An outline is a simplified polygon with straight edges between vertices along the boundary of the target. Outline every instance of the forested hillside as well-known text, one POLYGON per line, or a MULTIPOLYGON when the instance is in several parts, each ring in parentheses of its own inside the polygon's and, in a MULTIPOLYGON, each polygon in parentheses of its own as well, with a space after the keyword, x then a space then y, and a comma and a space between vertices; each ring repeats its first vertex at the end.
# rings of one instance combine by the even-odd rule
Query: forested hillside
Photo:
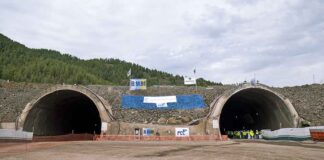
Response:
MULTIPOLYGON (((31 49, 8 38, 0 33, 0 79, 11 80, 21 82, 51 83, 80 84, 97 84, 120 85, 128 85, 129 81, 129 77, 127 77, 127 72, 131 67, 132 71, 132 77, 141 78, 146 78, 149 85, 183 85, 183 77, 178 75, 175 76, 168 73, 149 69, 136 64, 129 63, 118 59, 98 59, 84 60, 52 50, 44 49, 31 49)), ((210 82, 201 78, 197 80, 199 86, 216 85, 219 83, 210 82)))

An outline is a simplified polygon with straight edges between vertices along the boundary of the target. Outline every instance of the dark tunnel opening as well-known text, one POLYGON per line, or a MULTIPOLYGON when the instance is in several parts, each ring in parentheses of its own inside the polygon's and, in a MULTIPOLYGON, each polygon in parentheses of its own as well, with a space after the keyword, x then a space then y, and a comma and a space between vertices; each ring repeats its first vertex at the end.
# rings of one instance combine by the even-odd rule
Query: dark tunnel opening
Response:
POLYGON ((280 128, 293 127, 293 120, 288 108, 282 99, 273 93, 269 91, 261 89, 254 88, 250 88, 238 92, 231 96, 224 105, 220 117, 220 124, 221 134, 226 134, 226 131, 254 130, 268 129, 275 130, 280 128))
POLYGON ((60 90, 49 94, 45 96, 35 103, 32 109, 29 113, 24 124, 24 130, 28 131, 33 132, 35 136, 51 136, 69 134, 73 133, 76 134, 87 133, 94 134, 92 133, 100 134, 101 126, 101 121, 100 116, 95 104, 90 98, 83 94, 79 92, 70 90, 60 90))

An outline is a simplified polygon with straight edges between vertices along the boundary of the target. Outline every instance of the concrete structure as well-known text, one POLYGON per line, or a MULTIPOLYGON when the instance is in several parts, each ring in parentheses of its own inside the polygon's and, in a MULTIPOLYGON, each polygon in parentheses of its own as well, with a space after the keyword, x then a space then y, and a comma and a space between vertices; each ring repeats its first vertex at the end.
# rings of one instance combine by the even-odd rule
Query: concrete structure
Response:
POLYGON ((298 127, 301 120, 292 104, 289 99, 271 90, 267 86, 259 85, 244 84, 241 86, 233 90, 229 90, 214 100, 211 105, 211 112, 207 117, 209 121, 207 126, 210 126, 207 128, 215 133, 215 129, 211 127, 213 125, 219 127, 219 131, 224 135, 227 130, 233 131, 238 130, 251 129, 256 130, 267 129, 276 130, 274 129, 293 127, 298 127), (212 124, 217 123, 219 124, 212 124))
POLYGON ((33 131, 35 135, 56 135, 72 133, 105 133, 110 124, 114 119, 112 115, 111 107, 107 101, 90 90, 84 87, 75 85, 65 85, 61 86, 57 86, 45 91, 41 96, 27 104, 18 120, 18 128, 22 128, 26 131, 33 131))
MULTIPOLYGON (((81 86, 71 85, 55 86, 47 90, 38 97, 27 104, 17 122, 18 127, 26 131, 33 131, 35 135, 47 135, 45 136, 73 133, 120 134, 133 134, 136 128, 150 127, 160 131, 160 135, 174 135, 174 129, 177 127, 186 127, 186 125, 165 125, 149 124, 127 123, 115 121, 112 112, 110 104, 100 96, 89 89, 81 86)), ((189 126, 192 135, 211 135, 224 134, 226 130, 257 129, 276 129, 284 127, 298 127, 300 119, 290 100, 262 85, 256 85, 246 84, 237 88, 231 89, 216 97, 214 101, 210 104, 210 113, 204 118, 196 121, 189 126)))
POLYGON ((16 129, 16 124, 13 122, 9 122, 5 123, 0 123, 0 129, 16 129))

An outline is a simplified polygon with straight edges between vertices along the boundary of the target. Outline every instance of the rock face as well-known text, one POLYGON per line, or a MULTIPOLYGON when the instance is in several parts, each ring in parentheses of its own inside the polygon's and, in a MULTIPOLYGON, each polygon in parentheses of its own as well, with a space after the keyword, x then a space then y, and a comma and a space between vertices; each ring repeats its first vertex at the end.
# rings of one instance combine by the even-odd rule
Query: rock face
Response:
POLYGON ((44 90, 50 87, 50 85, 38 84, 16 83, 14 83, 0 82, 0 122, 15 122, 17 118, 20 114, 28 102, 29 102, 38 95, 44 90))
POLYGON ((173 125, 182 124, 188 124, 191 120, 205 117, 209 112, 209 104, 213 101, 215 97, 222 94, 226 90, 234 88, 234 86, 217 86, 217 88, 211 89, 200 88, 196 91, 194 87, 150 87, 144 91, 129 91, 129 87, 119 87, 97 86, 86 86, 101 96, 109 102, 112 106, 113 113, 116 119, 120 121, 132 123, 135 122, 140 123, 163 124, 175 124, 173 125), (121 95, 125 94, 139 95, 150 96, 167 96, 171 95, 194 94, 202 94, 205 100, 206 107, 202 109, 188 110, 151 110, 137 109, 122 109, 121 104, 121 95))
POLYGON ((276 88, 272 89, 280 93, 286 97, 289 98, 299 115, 299 116, 308 121, 311 122, 311 125, 324 125, 324 85, 315 84, 313 85, 306 85, 294 87, 276 88))
MULTIPOLYGON (((209 112, 209 104, 217 97, 223 94, 225 91, 234 89, 238 86, 231 85, 219 86, 214 86, 213 89, 200 88, 196 91, 194 87, 187 87, 183 86, 175 87, 170 86, 166 87, 150 87, 145 91, 129 91, 127 87, 119 87, 107 86, 92 85, 88 86, 85 86, 108 101, 112 107, 113 114, 117 121, 135 123, 158 124, 164 125, 165 124, 186 124, 192 120, 205 117, 209 112), (189 94, 202 94, 205 100, 206 107, 202 109, 188 110, 148 110, 122 109, 121 105, 121 96, 123 94, 159 96, 189 94)), ((15 122, 27 103, 41 95, 43 91, 53 86, 54 85, 40 84, 16 83, 12 82, 8 83, 0 80, 0 122, 15 122)), ((289 98, 300 116, 311 123, 311 125, 324 125, 324 85, 306 85, 302 86, 279 88, 270 88, 288 98, 289 98)))
POLYGON ((166 124, 167 120, 166 118, 162 117, 160 119, 159 117, 158 124, 166 124))

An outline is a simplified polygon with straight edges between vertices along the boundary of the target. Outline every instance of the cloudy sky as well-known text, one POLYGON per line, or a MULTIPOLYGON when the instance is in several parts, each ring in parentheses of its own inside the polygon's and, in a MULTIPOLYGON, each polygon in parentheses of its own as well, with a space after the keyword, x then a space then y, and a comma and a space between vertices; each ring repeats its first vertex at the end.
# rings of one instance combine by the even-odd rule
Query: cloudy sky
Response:
POLYGON ((314 83, 324 83, 324 0, 259 0, 141 0, 57 0, 53 1, 35 0, 0 0, 0 33, 31 48, 44 48, 57 50, 63 53, 67 53, 83 59, 100 58, 117 58, 142 65, 146 67, 153 68, 176 74, 192 76, 193 69, 197 67, 197 76, 218 82, 229 83, 248 81, 255 76, 262 83, 272 86, 289 86, 314 83))

